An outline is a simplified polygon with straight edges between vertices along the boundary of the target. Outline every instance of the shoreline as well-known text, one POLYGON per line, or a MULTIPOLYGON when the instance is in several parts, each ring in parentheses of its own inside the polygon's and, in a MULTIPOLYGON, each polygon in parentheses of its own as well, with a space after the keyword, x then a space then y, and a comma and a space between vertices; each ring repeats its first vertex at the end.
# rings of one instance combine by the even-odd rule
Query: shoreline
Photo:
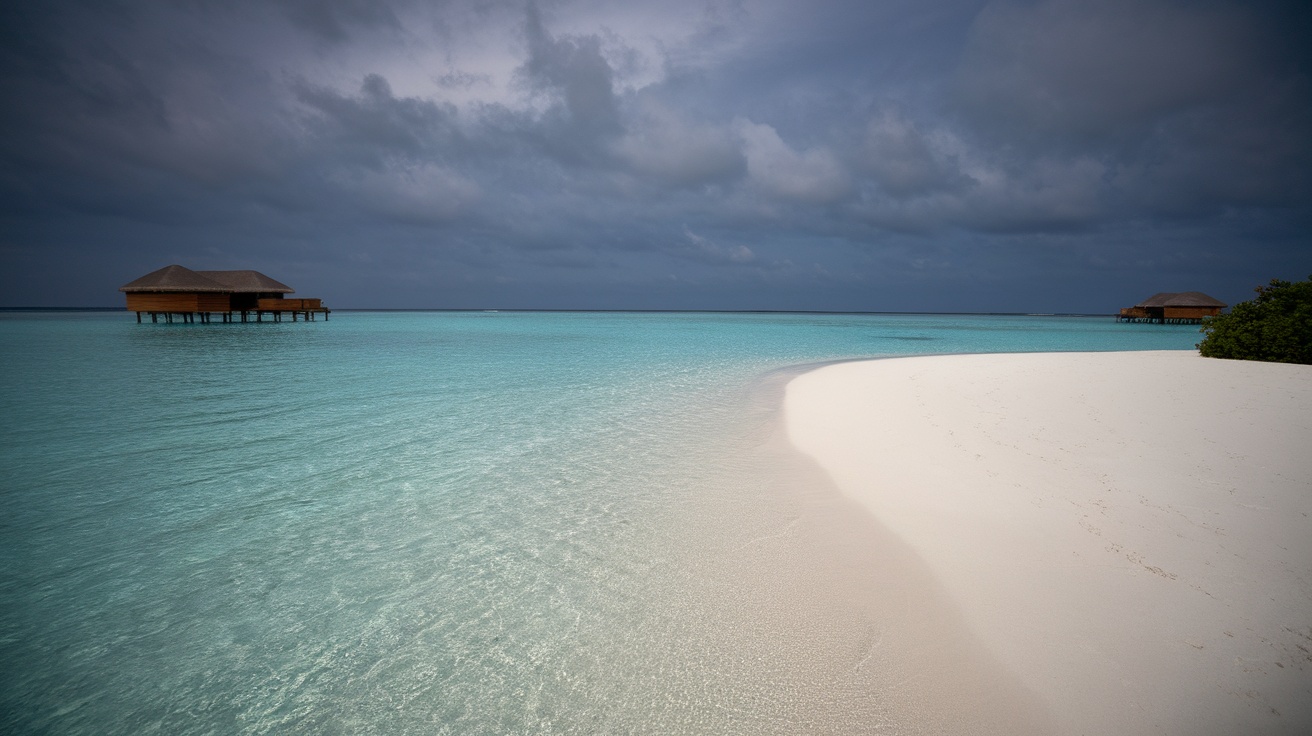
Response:
POLYGON ((1312 473, 1312 370, 1305 366, 1210 360, 1187 351, 1039 353, 914 357, 838 363, 793 378, 785 389, 784 420, 792 444, 823 467, 838 488, 919 555, 988 650, 1043 701, 1062 733, 1296 733, 1312 724, 1312 499, 1306 488, 1312 473))

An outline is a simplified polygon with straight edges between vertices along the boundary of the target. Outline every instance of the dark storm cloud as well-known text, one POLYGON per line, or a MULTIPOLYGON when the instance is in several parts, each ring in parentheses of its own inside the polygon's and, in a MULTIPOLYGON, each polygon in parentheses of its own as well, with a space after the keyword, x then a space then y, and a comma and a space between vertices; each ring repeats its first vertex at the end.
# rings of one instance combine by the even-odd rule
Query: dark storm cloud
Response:
POLYGON ((376 167, 385 159, 398 156, 409 158, 431 158, 461 150, 463 136, 455 125, 456 111, 455 106, 413 98, 396 98, 387 80, 378 74, 368 74, 355 94, 342 94, 330 88, 303 81, 293 83, 297 101, 320 114, 311 125, 311 138, 324 148, 323 154, 358 160, 376 167))
POLYGON ((659 8, 583 2, 180 2, 59 2, 0 10, 0 155, 0 260, 8 303, 113 303, 116 285, 165 263, 265 269, 350 306, 735 307, 745 308, 1107 310, 1152 291, 1200 289, 1232 301, 1272 276, 1301 279, 1308 266, 1312 106, 1306 38, 1309 14, 1299 4, 945 0, 934 2, 682 2, 659 8), (61 292, 45 274, 61 272, 61 292))
POLYGON ((1175 112, 1232 96, 1256 77, 1259 37, 1251 18, 1239 8, 1220 8, 1216 6, 1112 1, 1095 4, 1058 0, 1036 4, 1011 2, 993 4, 983 9, 974 23, 957 77, 957 92, 978 115, 1035 134, 1075 140, 1111 140, 1141 135, 1156 121, 1175 112))
POLYGON ((1280 54, 1290 41, 1259 6, 1123 2, 1090 4, 1064 0, 1037 4, 999 3, 985 8, 976 20, 955 83, 955 94, 982 140, 1012 146, 1019 156, 1047 156, 1072 160, 1082 155, 1096 159, 1104 166, 1106 206, 1140 215, 1198 213, 1237 205, 1280 206, 1306 200, 1307 129, 1311 91, 1303 62, 1292 66, 1280 54))
POLYGON ((529 4, 525 26, 529 57, 521 68, 522 74, 533 89, 556 96, 559 103, 550 110, 550 116, 560 115, 567 118, 561 123, 580 136, 603 136, 616 134, 622 130, 613 87, 613 70, 601 51, 601 39, 596 35, 555 39, 544 28, 536 6, 529 4))
POLYGON ((272 4, 281 8, 294 23, 328 41, 343 42, 349 39, 351 27, 378 27, 399 28, 400 24, 387 3, 377 0, 275 0, 272 4))

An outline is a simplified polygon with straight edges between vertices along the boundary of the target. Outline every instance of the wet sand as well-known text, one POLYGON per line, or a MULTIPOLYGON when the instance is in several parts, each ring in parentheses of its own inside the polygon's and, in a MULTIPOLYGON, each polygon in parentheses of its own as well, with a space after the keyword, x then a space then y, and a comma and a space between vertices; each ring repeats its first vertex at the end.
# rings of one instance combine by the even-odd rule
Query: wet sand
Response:
POLYGON ((821 467, 790 444, 782 418, 783 387, 795 372, 779 372, 753 388, 754 397, 729 401, 730 421, 710 437, 700 436, 663 467, 672 474, 662 480, 675 513, 659 558, 643 575, 641 627, 620 629, 634 643, 611 646, 621 652, 649 651, 641 660, 617 671, 616 697, 657 696, 659 704, 639 733, 844 734, 1041 736, 1053 733, 1053 723, 1038 697, 988 651, 922 559, 853 500, 842 495, 821 467), (651 642, 660 642, 667 649, 650 653, 651 642))
MULTIPOLYGON (((957 619, 984 650, 977 663, 995 662, 998 678, 1014 677, 1023 693, 1034 693, 1059 733, 1186 734, 1307 732, 1312 725, 1312 367, 1212 360, 1178 350, 1170 352, 942 356, 845 363, 808 372, 787 384, 784 413, 789 440, 821 465, 846 498, 913 553, 945 594, 925 615, 957 619)), ((939 685, 928 674, 926 693, 939 685)))

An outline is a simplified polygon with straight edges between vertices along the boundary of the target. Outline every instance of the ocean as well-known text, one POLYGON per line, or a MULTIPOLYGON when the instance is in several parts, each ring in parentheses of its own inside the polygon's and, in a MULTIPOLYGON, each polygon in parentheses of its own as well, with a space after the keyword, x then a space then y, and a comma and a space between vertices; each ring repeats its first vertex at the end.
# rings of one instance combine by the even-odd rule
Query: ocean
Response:
POLYGON ((898 710, 908 687, 884 656, 869 612, 835 592, 852 581, 831 561, 833 523, 852 525, 845 545, 869 528, 778 437, 782 384, 809 365, 855 358, 978 352, 1191 349, 1200 338, 1197 327, 1119 324, 1109 317, 684 313, 336 312, 328 323, 137 324, 130 313, 0 312, 0 733, 363 733, 395 734, 920 732, 933 729, 898 710))

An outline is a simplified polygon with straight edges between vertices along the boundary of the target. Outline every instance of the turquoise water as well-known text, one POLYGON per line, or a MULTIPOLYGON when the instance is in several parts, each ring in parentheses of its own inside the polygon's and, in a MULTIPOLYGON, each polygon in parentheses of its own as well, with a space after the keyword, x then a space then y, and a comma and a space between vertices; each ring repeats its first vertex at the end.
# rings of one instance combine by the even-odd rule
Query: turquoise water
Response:
POLYGON ((121 313, 0 313, 0 731, 7 733, 747 733, 846 730, 890 715, 867 681, 825 668, 848 640, 793 640, 794 607, 765 568, 789 564, 794 547, 764 542, 797 517, 772 479, 785 476, 767 440, 782 379, 803 364, 868 356, 1007 351, 1191 349, 1198 328, 1116 324, 1111 318, 605 313, 338 313, 327 324, 139 325, 121 313))

